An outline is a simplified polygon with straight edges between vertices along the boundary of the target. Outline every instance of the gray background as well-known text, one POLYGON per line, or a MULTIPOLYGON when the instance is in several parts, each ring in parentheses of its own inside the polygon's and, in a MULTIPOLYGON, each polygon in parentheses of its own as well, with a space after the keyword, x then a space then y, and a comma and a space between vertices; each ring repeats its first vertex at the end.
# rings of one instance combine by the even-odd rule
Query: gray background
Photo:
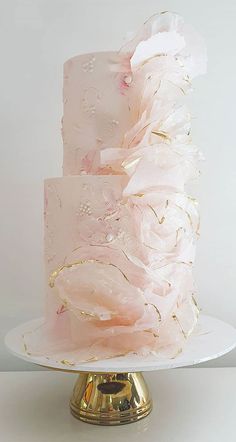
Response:
MULTIPOLYGON (((66 59, 79 53, 100 50, 119 49, 127 32, 135 30, 153 13, 168 10, 178 12, 204 36, 208 49, 209 60, 208 75, 195 81, 195 91, 190 100, 191 110, 194 115, 193 134, 195 142, 199 144, 206 157, 200 180, 193 187, 194 194, 200 200, 202 224, 195 271, 200 301, 203 310, 236 326, 235 274, 235 218, 236 214, 235 197, 236 180, 235 175, 236 148, 235 143, 235 54, 236 28, 235 24, 236 4, 234 0, 219 2, 211 0, 186 1, 122 0, 33 0, 5 1, 0 2, 0 33, 1 79, 0 83, 1 167, 0 180, 1 200, 1 287, 0 332, 3 336, 11 328, 24 321, 42 315, 44 294, 43 281, 43 178, 61 175, 62 147, 60 132, 60 121, 62 113, 62 65, 66 59)), ((0 370, 10 370, 33 369, 31 365, 9 355, 1 339, 0 358, 0 370)), ((227 356, 207 364, 212 366, 227 365, 236 366, 236 350, 227 356)))

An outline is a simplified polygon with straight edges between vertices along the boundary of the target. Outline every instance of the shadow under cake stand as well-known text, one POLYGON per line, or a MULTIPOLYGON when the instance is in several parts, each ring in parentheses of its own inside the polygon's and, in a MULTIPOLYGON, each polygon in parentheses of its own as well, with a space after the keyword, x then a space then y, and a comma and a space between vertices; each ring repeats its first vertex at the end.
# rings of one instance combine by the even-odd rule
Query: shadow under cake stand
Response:
POLYGON ((23 324, 15 328, 8 333, 5 339, 6 347, 16 356, 28 361, 51 369, 79 373, 79 377, 75 385, 70 402, 71 413, 77 418, 88 423, 104 425, 119 425, 134 422, 148 415, 152 408, 152 399, 147 385, 141 372, 182 367, 196 364, 220 357, 236 347, 236 329, 230 325, 218 319, 204 315, 200 315, 199 322, 194 332, 187 342, 182 353, 171 359, 153 355, 143 358, 136 355, 130 355, 98 361, 72 364, 65 360, 57 361, 44 357, 36 357, 26 353, 22 336, 26 333, 37 327, 43 322, 43 318, 36 319, 23 324))

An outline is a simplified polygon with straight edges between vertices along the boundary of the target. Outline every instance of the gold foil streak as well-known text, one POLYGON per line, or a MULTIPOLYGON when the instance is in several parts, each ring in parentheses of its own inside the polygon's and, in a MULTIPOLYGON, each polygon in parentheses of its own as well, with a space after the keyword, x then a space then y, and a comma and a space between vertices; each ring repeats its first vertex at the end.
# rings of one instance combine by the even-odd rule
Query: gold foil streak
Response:
POLYGON ((68 366, 74 366, 75 364, 75 363, 65 359, 64 359, 59 362, 62 364, 68 366))
POLYGON ((188 335, 184 330, 177 316, 175 315, 177 314, 173 314, 172 317, 178 324, 185 339, 187 339, 188 335))
POLYGON ((142 62, 140 66, 138 66, 138 69, 142 68, 142 67, 148 63, 149 63, 149 61, 158 57, 166 57, 167 55, 167 53, 162 52, 164 53, 159 53, 152 56, 151 56, 144 61, 142 62))
POLYGON ((161 249, 157 249, 153 247, 152 247, 149 245, 143 242, 143 245, 148 248, 152 250, 157 251, 161 249))
POLYGON ((82 361, 83 362, 94 362, 99 360, 98 357, 93 356, 93 357, 90 358, 86 360, 82 361))
MULTIPOLYGON (((76 366, 76 363, 83 363, 94 362, 102 360, 106 360, 118 357, 122 357, 125 356, 130 353, 131 353, 135 355, 139 354, 131 350, 128 351, 124 353, 119 353, 111 355, 104 357, 93 356, 87 359, 80 360, 76 361, 71 361, 67 359, 57 360, 53 360, 54 362, 70 367, 76 366)), ((52 357, 46 356, 46 359, 50 361, 52 361, 52 357)), ((32 354, 26 351, 27 347, 25 345, 25 350, 29 356, 30 355, 32 354)), ((53 368, 56 370, 57 370, 57 368, 53 368)))
POLYGON ((196 300, 193 294, 192 295, 192 299, 194 304, 198 309, 198 305, 196 300))
POLYGON ((187 75, 182 79, 189 84, 191 87, 192 85, 192 84, 188 75, 187 75))
MULTIPOLYGON (((131 350, 124 353, 119 353, 111 355, 105 357, 91 356, 91 357, 87 359, 79 360, 78 363, 82 363, 95 362, 103 360, 106 360, 118 357, 121 357, 125 356, 130 353, 134 354, 138 354, 134 352, 131 351, 131 350)), ((57 361, 54 362, 60 363, 67 366, 75 366, 76 364, 75 360, 74 362, 64 359, 63 360, 57 361)), ((46 358, 49 359, 51 358, 46 358)))
MULTIPOLYGON (((127 260, 132 264, 135 264, 130 259, 126 253, 123 249, 117 249, 106 244, 88 244, 89 247, 97 247, 108 248, 110 250, 117 252, 117 251, 121 251, 127 260)), ((80 249, 81 248, 80 246, 76 248, 71 251, 73 252, 80 249)), ((113 264, 106 264, 109 265, 115 265, 113 264)), ((154 249, 152 250, 157 250, 155 249, 154 249)), ((119 270, 121 271, 120 268, 119 270)))
POLYGON ((192 299, 193 303, 197 310, 198 315, 200 313, 200 309, 196 300, 194 296, 194 294, 192 294, 192 299))
POLYGON ((117 215, 118 211, 118 210, 114 211, 112 213, 108 214, 103 217, 103 220, 107 220, 112 218, 117 215))
POLYGON ((159 335, 155 333, 151 330, 145 329, 147 330, 143 330, 145 331, 143 332, 150 333, 156 338, 159 338, 159 335))
POLYGON ((193 197, 189 195, 186 197, 196 205, 198 205, 198 200, 197 202, 196 198, 193 197))
POLYGON ((195 234, 196 232, 196 235, 200 236, 200 216, 199 218, 196 230, 195 234))
POLYGON ((161 314, 159 310, 154 304, 150 303, 145 303, 146 306, 150 305, 154 307, 158 315, 158 321, 161 322, 161 318, 162 320, 161 315, 161 314))
POLYGON ((171 359, 175 359, 178 355, 182 353, 183 349, 181 348, 180 347, 177 351, 177 353, 172 357, 171 358, 171 359))
POLYGON ((83 316, 86 316, 94 318, 100 319, 99 316, 93 313, 85 312, 87 311, 80 310, 80 314, 83 316))
POLYGON ((129 282, 128 278, 122 270, 114 264, 112 263, 106 263, 101 261, 97 259, 90 259, 86 260, 80 260, 72 263, 66 264, 60 267, 51 273, 49 277, 49 285, 52 289, 54 287, 57 276, 66 268, 71 268, 75 266, 89 263, 93 264, 96 263, 100 264, 114 267, 119 270, 119 271, 128 282, 129 282))
POLYGON ((30 356, 31 354, 28 350, 28 348, 24 340, 25 339, 25 335, 23 333, 22 337, 24 342, 23 343, 24 349, 26 353, 26 354, 30 356))
POLYGON ((161 224, 165 221, 165 217, 163 215, 161 219, 160 220, 156 212, 153 207, 149 204, 147 206, 151 209, 157 219, 159 224, 161 224))
MULTIPOLYGON (((90 362, 94 362, 102 360, 106 360, 118 357, 122 357, 127 355, 127 354, 131 353, 131 352, 132 351, 128 351, 124 353, 119 353, 111 355, 104 357, 98 358, 100 357, 94 356, 89 358, 81 361, 79 362, 85 363, 90 362)), ((132 352, 133 353, 134 355, 134 352, 132 352)))
POLYGON ((180 227, 176 230, 176 239, 174 247, 177 247, 178 241, 179 232, 184 228, 180 227))
POLYGON ((181 91, 185 96, 186 94, 186 93, 184 89, 173 82, 171 80, 167 79, 165 80, 167 81, 180 90, 181 90, 181 91))
POLYGON ((105 357, 104 359, 110 359, 116 357, 121 357, 125 356, 131 352, 132 351, 128 351, 124 353, 119 353, 114 355, 105 357))
POLYGON ((136 197, 140 197, 140 198, 144 196, 144 193, 138 193, 133 195, 136 197))
MULTIPOLYGON (((154 121, 150 121, 146 124, 140 129, 137 132, 131 140, 128 145, 129 148, 135 140, 139 134, 150 126, 151 124, 156 123, 156 120, 152 120, 154 121)), ((159 87, 157 91, 159 90, 161 83, 160 83, 159 87)))
POLYGON ((168 141, 169 143, 171 140, 171 138, 169 134, 164 131, 151 131, 151 133, 160 137, 168 141))
POLYGON ((177 204, 174 205, 179 209, 184 212, 187 217, 192 228, 193 228, 193 224, 191 216, 186 210, 177 204))
POLYGON ((193 262, 191 261, 187 262, 181 261, 173 261, 169 262, 158 267, 156 267, 156 270, 158 270, 162 268, 166 267, 173 264, 180 264, 190 266, 192 266, 193 262))
MULTIPOLYGON (((69 311, 77 317, 77 313, 78 311, 81 316, 89 317, 94 319, 101 320, 100 316, 97 314, 85 311, 80 309, 76 307, 73 307, 73 304, 70 303, 70 306, 69 303, 65 300, 63 300, 64 304, 68 305, 67 306, 67 311, 69 311)), ((114 313, 110 313, 110 315, 111 317, 116 316, 114 313)))
POLYGON ((31 334, 36 331, 40 329, 41 328, 43 324, 38 325, 35 329, 24 332, 22 335, 23 344, 24 350, 28 356, 32 355, 31 351, 30 353, 29 351, 25 341, 25 335, 27 334, 31 334))
POLYGON ((122 168, 123 166, 126 170, 127 169, 133 166, 140 161, 140 157, 138 158, 137 158, 133 160, 130 162, 127 161, 127 160, 122 163, 122 168))
POLYGON ((183 264, 188 266, 192 266, 193 264, 193 262, 191 261, 188 262, 182 261, 177 262, 179 261, 174 262, 177 264, 183 264))

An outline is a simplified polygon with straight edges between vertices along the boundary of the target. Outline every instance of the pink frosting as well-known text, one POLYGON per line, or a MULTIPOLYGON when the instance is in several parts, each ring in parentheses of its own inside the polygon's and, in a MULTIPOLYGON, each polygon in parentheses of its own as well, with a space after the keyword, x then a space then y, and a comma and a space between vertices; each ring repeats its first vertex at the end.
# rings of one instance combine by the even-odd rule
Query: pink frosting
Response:
POLYGON ((165 352, 172 357, 180 351, 197 322, 198 310, 194 296, 195 290, 192 271, 196 243, 199 233, 199 214, 196 200, 188 195, 185 188, 187 182, 198 176, 201 154, 190 138, 191 116, 184 102, 185 95, 192 90, 192 78, 206 72, 206 51, 201 38, 177 14, 165 13, 151 17, 138 34, 117 53, 90 54, 73 58, 65 63, 63 136, 64 144, 64 177, 45 181, 45 242, 47 287, 49 282, 45 323, 43 328, 29 335, 27 341, 30 351, 76 362, 111 357, 132 352, 145 355, 151 352, 165 352))

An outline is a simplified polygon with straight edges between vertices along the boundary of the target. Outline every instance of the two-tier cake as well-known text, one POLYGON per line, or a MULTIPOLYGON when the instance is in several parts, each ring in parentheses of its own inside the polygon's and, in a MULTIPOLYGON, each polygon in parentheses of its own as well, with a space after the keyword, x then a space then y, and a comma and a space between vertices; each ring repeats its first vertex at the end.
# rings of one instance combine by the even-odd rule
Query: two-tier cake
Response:
POLYGON ((184 102, 185 96, 192 88, 192 80, 196 75, 203 74, 206 68, 206 51, 201 38, 178 15, 167 12, 151 17, 137 34, 119 52, 107 52, 79 55, 67 61, 64 67, 64 113, 62 127, 64 147, 63 177, 45 180, 45 265, 47 295, 44 325, 24 336, 26 352, 49 356, 70 363, 107 358, 132 353, 143 355, 164 353, 172 357, 179 353, 197 321, 198 311, 194 295, 195 291, 192 270, 196 242, 199 232, 199 218, 196 200, 187 194, 185 187, 188 181, 198 175, 201 155, 191 139, 190 128, 191 116, 184 102))

